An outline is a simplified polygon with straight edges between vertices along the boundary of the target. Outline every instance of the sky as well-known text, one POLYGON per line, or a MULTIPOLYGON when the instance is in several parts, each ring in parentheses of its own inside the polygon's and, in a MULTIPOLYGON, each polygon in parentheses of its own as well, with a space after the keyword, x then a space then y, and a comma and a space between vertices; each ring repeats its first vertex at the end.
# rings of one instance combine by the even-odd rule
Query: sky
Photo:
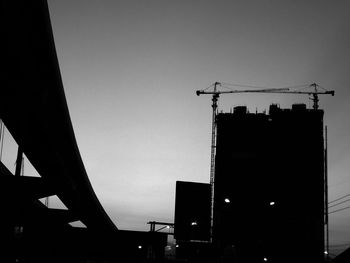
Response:
MULTIPOLYGON (((328 128, 329 201, 350 193, 350 126, 349 119, 350 47, 349 20, 350 2, 346 0, 258 0, 233 1, 181 0, 74 0, 48 0, 55 42, 66 96, 76 138, 91 183, 103 207, 119 229, 138 230, 149 230, 148 221, 174 222, 175 184, 177 180, 209 183, 210 168, 211 118, 211 97, 207 95, 196 96, 195 91, 207 88, 216 81, 237 84, 273 88, 307 85, 315 82, 325 89, 335 91, 334 97, 328 95, 320 96, 320 108, 325 110, 324 121, 328 128)), ((289 107, 294 103, 305 103, 311 107, 312 103, 306 95, 264 94, 225 94, 219 98, 219 110, 227 111, 236 105, 245 105, 253 112, 267 110, 270 103, 279 103, 281 107, 289 107)), ((329 214, 331 252, 337 254, 350 245, 350 209, 329 214)), ((8 149, 7 154, 13 156, 13 163, 16 155, 8 149)), ((349 203, 334 208, 346 207, 349 203)))

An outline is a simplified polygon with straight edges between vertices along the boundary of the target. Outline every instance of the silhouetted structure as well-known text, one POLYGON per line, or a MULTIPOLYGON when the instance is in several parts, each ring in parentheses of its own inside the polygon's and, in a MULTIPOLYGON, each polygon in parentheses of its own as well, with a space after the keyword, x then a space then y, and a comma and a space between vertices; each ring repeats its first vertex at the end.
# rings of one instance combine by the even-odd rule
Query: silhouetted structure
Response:
POLYGON ((127 262, 162 261, 166 244, 166 234, 119 230, 106 213, 94 192, 83 164, 75 138, 63 87, 54 41, 47 2, 43 0, 3 0, 0 5, 1 53, 1 91, 0 116, 20 149, 17 160, 20 160, 24 153, 41 177, 19 176, 20 166, 17 166, 15 177, 0 161, 0 203, 1 207, 0 228, 0 239, 2 246, 0 262, 77 262, 92 261, 127 262), (43 205, 38 199, 56 194, 68 209, 52 209, 43 205), (87 228, 73 228, 69 223, 80 220, 87 228))
POLYGON ((215 170, 213 243, 217 247, 220 258, 231 260, 235 262, 323 262, 324 258, 324 153, 323 130, 323 110, 307 109, 304 104, 294 104, 291 109, 281 109, 276 105, 270 105, 269 114, 261 113, 249 113, 245 107, 235 107, 233 113, 221 113, 217 115, 217 138, 215 170))
POLYGON ((210 184, 189 182, 177 181, 176 184, 176 192, 175 215, 175 224, 174 235, 175 239, 183 241, 197 240, 204 241, 209 241, 210 237, 210 184))
POLYGON ((175 220, 174 237, 176 240, 176 258, 183 260, 196 260, 202 262, 213 259, 212 256, 212 247, 209 242, 210 238, 210 205, 211 191, 210 184, 190 182, 176 181, 176 188, 175 211, 175 220))

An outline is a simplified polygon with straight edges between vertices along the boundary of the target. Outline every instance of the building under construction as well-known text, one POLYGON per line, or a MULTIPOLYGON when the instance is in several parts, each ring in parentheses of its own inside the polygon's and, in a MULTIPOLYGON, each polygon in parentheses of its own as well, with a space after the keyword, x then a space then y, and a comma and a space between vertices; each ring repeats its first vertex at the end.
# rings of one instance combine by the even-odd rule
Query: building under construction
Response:
POLYGON ((291 109, 282 109, 275 105, 270 106, 269 113, 249 113, 245 107, 235 107, 233 113, 221 113, 217 115, 216 123, 217 127, 217 138, 216 145, 213 224, 213 244, 224 258, 231 258, 241 262, 324 262, 324 156, 323 117, 323 110, 307 109, 305 104, 294 104, 291 109))
MULTIPOLYGON (((213 188, 212 235, 208 247, 213 253, 214 258, 224 262, 318 262, 324 262, 324 206, 325 200, 323 110, 317 109, 307 109, 305 104, 294 104, 291 109, 282 109, 275 105, 271 105, 268 113, 249 113, 246 107, 235 107, 232 113, 220 113, 216 115, 215 170, 213 188)), ((199 216, 201 207, 208 211, 209 203, 208 192, 202 191, 203 200, 206 204, 199 205, 183 202, 184 197, 189 199, 200 194, 196 189, 201 185, 194 185, 192 195, 190 189, 182 192, 178 184, 176 194, 175 233, 189 233, 188 229, 201 220, 182 211, 190 211, 190 214, 199 216), (180 202, 192 207, 187 209, 179 208, 180 202)), ((203 228, 204 233, 196 236, 205 236, 209 228, 203 228)), ((181 239, 185 235, 178 235, 181 239)))

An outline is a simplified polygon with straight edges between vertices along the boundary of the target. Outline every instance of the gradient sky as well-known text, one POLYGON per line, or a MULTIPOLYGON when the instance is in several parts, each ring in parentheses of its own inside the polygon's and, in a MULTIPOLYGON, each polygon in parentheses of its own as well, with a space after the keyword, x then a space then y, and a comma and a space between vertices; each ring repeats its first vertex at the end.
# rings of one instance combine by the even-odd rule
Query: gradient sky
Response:
MULTIPOLYGON (((195 90, 208 88, 215 81, 275 88, 315 83, 329 90, 335 90, 336 96, 320 96, 320 107, 325 110, 325 123, 328 127, 329 163, 329 201, 350 192, 350 125, 349 120, 350 46, 349 1, 309 0, 224 1, 154 0, 143 1, 125 0, 48 0, 57 52, 69 109, 79 148, 92 185, 104 208, 120 229, 149 230, 146 222, 151 220, 173 222, 175 198, 175 181, 181 180, 209 183, 211 118, 211 96, 196 97, 195 90)), ((245 105, 252 111, 264 111, 272 103, 278 103, 283 107, 289 107, 294 103, 301 102, 311 106, 311 102, 306 95, 275 95, 269 94, 221 95, 218 109, 228 111, 232 106, 245 105)), ((332 252, 336 253, 350 245, 350 209, 330 214, 330 236, 332 252)))

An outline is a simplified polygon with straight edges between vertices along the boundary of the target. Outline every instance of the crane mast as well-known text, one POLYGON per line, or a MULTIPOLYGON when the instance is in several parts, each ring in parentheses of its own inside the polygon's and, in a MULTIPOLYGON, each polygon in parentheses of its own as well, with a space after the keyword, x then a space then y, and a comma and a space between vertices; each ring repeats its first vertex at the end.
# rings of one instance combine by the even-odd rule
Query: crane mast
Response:
POLYGON ((216 144, 216 119, 217 113, 218 101, 220 94, 237 93, 267 93, 302 94, 306 94, 312 96, 313 104, 313 109, 318 110, 319 106, 318 104, 319 100, 318 95, 323 94, 329 94, 334 96, 334 91, 319 91, 316 82, 308 86, 314 89, 311 91, 294 91, 289 88, 272 88, 240 90, 232 90, 218 91, 217 87, 222 85, 220 82, 215 82, 213 85, 213 91, 199 90, 195 91, 197 96, 204 94, 212 95, 212 120, 211 143, 211 153, 210 176, 211 198, 211 207, 210 220, 211 224, 210 231, 210 240, 212 243, 213 233, 213 225, 214 203, 214 195, 215 173, 215 166, 216 144))
POLYGON ((216 124, 217 106, 217 102, 219 97, 219 93, 217 91, 217 87, 220 83, 215 81, 214 86, 214 92, 215 92, 212 97, 212 128, 211 149, 211 155, 210 176, 211 197, 211 208, 210 221, 211 225, 210 230, 210 239, 212 242, 213 230, 213 222, 214 194, 214 187, 215 167, 215 161, 216 141, 216 124))

